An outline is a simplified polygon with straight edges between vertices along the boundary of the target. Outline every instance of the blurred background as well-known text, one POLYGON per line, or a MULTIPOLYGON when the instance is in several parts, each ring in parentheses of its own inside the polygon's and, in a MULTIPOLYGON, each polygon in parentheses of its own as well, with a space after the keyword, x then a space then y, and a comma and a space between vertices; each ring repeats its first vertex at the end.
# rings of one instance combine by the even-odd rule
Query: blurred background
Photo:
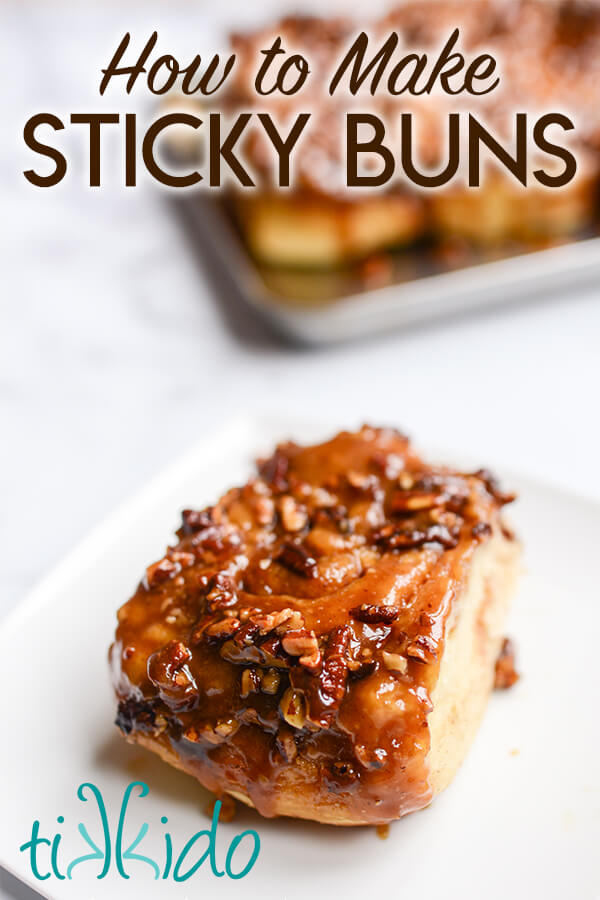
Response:
MULTIPOLYGON (((134 190, 121 187, 122 145, 108 137, 104 144, 106 181, 101 189, 86 188, 85 143, 80 134, 65 134, 71 170, 61 185, 45 190, 30 186, 21 175, 34 161, 21 136, 25 121, 39 110, 66 116, 72 112, 146 110, 151 101, 142 88, 129 98, 113 90, 101 101, 97 94, 98 74, 127 29, 141 41, 155 29, 180 59, 224 45, 223 33, 289 8, 284 2, 266 4, 185 2, 40 2, 4 0, 0 11, 3 123, 0 156, 1 213, 0 444, 0 542, 4 552, 0 581, 0 619, 10 613, 34 583, 97 522, 218 423, 240 411, 295 414, 300 419, 327 419, 333 429, 365 422, 399 425, 423 444, 472 455, 502 471, 520 470, 600 499, 598 393, 600 386, 600 286, 593 281, 512 305, 335 346, 304 347, 282 339, 215 279, 179 214, 174 197, 145 180, 134 190)), ((6 874, 0 874, 0 898, 33 897, 6 874)))

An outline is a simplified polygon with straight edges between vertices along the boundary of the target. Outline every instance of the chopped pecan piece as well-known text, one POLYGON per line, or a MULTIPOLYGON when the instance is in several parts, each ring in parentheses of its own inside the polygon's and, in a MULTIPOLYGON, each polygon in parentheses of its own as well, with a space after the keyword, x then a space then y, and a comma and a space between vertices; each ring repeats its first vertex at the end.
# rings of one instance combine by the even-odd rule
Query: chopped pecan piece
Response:
POLYGON ((314 632, 302 629, 295 631, 290 631, 284 634, 282 638, 282 644, 284 651, 291 655, 299 657, 299 663, 307 668, 315 669, 320 665, 321 657, 318 641, 314 632))
POLYGON ((406 674, 408 667, 408 662, 405 656, 398 653, 389 652, 384 650, 382 653, 383 663, 388 670, 402 674, 406 674))
POLYGON ((226 719, 222 719, 217 722, 214 729, 219 736, 225 738, 230 736, 235 733, 239 727, 239 723, 233 718, 228 718, 226 719))
POLYGON ((178 570, 177 564, 166 557, 148 567, 146 570, 145 580, 146 586, 150 589, 171 578, 178 570))
POLYGON ((304 624, 304 618, 300 612, 287 607, 282 610, 270 613, 259 613, 251 616, 251 620, 259 629, 262 635, 277 629, 283 632, 291 629, 296 630, 302 628, 304 624))
POLYGON ((303 691, 306 701, 308 718, 313 725, 325 728, 329 726, 345 695, 349 672, 348 655, 348 648, 351 632, 350 626, 337 626, 329 635, 323 656, 323 663, 319 672, 315 674, 299 668, 291 669, 290 676, 292 686, 303 691))
POLYGON ((260 683, 260 687, 263 693, 273 695, 277 693, 280 683, 280 676, 276 668, 270 668, 261 675, 260 683))
POLYGON ((394 493, 390 500, 390 511, 393 513, 411 513, 424 510, 428 510, 438 506, 443 505, 445 498, 443 494, 414 490, 402 490, 394 493))
POLYGON ((285 531, 290 532, 297 532, 302 530, 306 525, 308 521, 308 515, 305 508, 300 505, 291 495, 285 495, 279 499, 278 508, 282 525, 285 531))
POLYGON ((285 542, 280 549, 275 558, 280 564, 299 575, 306 577, 316 577, 318 573, 318 568, 316 559, 310 555, 306 549, 299 543, 285 542))
POLYGON ((391 624, 399 616, 399 609, 390 606, 378 605, 374 605, 363 603, 363 604, 350 610, 350 614, 356 619, 364 623, 371 624, 391 624))
POLYGON ((408 643, 405 649, 406 655, 414 659, 424 663, 429 663, 437 658, 437 650, 434 641, 426 635, 420 635, 408 643))
POLYGON ((261 685, 261 678, 259 672, 255 669, 249 668, 243 670, 241 677, 241 688, 240 692, 243 699, 247 698, 250 693, 258 693, 261 685))
POLYGON ((213 611, 232 607, 237 603, 237 595, 235 585, 232 579, 228 576, 221 573, 217 573, 210 580, 208 584, 207 603, 209 611, 213 611))
POLYGON ((178 533, 181 536, 189 536, 197 532, 207 528, 213 524, 213 507, 207 507, 206 509, 199 511, 188 509, 183 510, 182 515, 182 525, 178 533))
POLYGON ((392 526, 385 526, 373 535, 374 541, 386 550, 404 550, 417 549, 428 543, 438 543, 445 549, 450 549, 457 546, 459 538, 459 529, 450 530, 445 524, 435 524, 423 529, 405 530, 397 529, 392 526))
POLYGON ((172 709, 187 709, 194 705, 197 699, 197 688, 193 677, 187 665, 192 659, 191 651, 180 641, 170 641, 165 647, 150 656, 147 665, 147 672, 149 680, 157 687, 160 698, 172 709))
POLYGON ((510 687, 519 680, 519 674, 516 670, 515 665, 515 649, 513 643, 510 639, 505 638, 503 642, 500 654, 496 662, 494 686, 495 689, 506 689, 510 687))
POLYGON ((260 643, 260 662, 267 666, 281 668, 287 668, 289 665, 289 658, 284 652, 281 645, 281 640, 275 633, 260 643))
POLYGON ((263 655, 260 648, 256 644, 257 639, 260 635, 259 629, 256 625, 249 621, 248 623, 239 627, 234 633, 233 637, 225 642, 221 647, 219 651, 221 656, 231 662, 238 664, 242 663, 259 664, 263 662, 263 655))
POLYGON ((277 448, 272 456, 265 460, 260 461, 258 465, 259 475, 277 492, 282 492, 288 488, 287 477, 289 466, 289 459, 281 449, 277 448))
POLYGON ((259 496, 254 503, 254 507, 258 523, 262 525, 268 525, 272 523, 275 515, 275 504, 271 497, 264 496, 259 496))
POLYGON ((218 720, 214 725, 206 724, 199 726, 192 725, 183 730, 183 737, 190 742, 197 743, 204 741, 216 745, 224 742, 227 738, 232 736, 239 728, 239 722, 232 718, 218 720))
POLYGON ((374 494, 379 486, 379 479, 373 474, 362 473, 352 470, 347 473, 346 478, 350 486, 359 491, 374 494))
POLYGON ((292 728, 299 729, 303 728, 306 721, 306 704, 304 696, 301 692, 290 687, 285 692, 280 702, 279 707, 282 715, 284 719, 292 728))
POLYGON ((241 625, 240 621, 235 617, 229 616, 214 622, 203 629, 203 634, 206 638, 215 640, 216 641, 225 640, 229 638, 240 629, 241 625))
POLYGON ((345 693, 348 670, 347 651, 351 634, 349 626, 338 626, 330 633, 325 651, 325 658, 323 668, 320 677, 320 689, 335 705, 339 705, 345 693))

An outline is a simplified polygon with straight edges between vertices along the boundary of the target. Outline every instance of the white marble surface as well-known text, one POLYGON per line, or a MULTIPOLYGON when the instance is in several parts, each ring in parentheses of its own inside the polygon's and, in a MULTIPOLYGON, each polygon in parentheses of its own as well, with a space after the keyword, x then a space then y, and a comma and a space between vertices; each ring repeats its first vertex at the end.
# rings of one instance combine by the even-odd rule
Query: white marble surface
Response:
MULTIPOLYGON (((0 332, 0 473, 1 617, 7 614, 32 586, 96 522, 217 421, 239 410, 294 411, 301 418, 331 415, 332 423, 396 422, 425 443, 448 446, 558 482, 600 499, 598 393, 600 386, 600 288, 568 292, 548 302, 447 323, 333 350, 307 351, 288 347, 271 338, 254 320, 240 314, 234 321, 191 253, 165 194, 146 185, 128 193, 114 181, 96 193, 82 187, 81 144, 69 137, 77 162, 73 176, 61 187, 46 191, 29 187, 20 174, 31 162, 20 136, 25 119, 35 111, 88 111, 96 101, 96 71, 125 29, 142 34, 158 28, 182 51, 206 43, 215 23, 202 5, 167 4, 39 5, 21 2, 3 3, 0 35, 3 87, 3 139, 0 143, 2 324, 0 332)), ((0 898, 33 896, 7 875, 0 875, 0 898)), ((119 111, 128 107, 116 95, 111 104, 119 111)), ((108 159, 116 162, 120 148, 111 146, 108 159)), ((234 16, 233 4, 221 4, 226 15, 234 16)))

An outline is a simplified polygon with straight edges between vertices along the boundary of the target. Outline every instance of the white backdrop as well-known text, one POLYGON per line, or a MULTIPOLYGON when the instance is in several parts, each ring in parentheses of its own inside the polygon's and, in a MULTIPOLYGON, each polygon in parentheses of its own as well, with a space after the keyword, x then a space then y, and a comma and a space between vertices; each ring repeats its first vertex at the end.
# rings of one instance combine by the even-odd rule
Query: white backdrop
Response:
MULTIPOLYGON (((21 2, 3 3, 0 32, 3 120, 0 154, 1 213, 0 448, 0 618, 6 614, 40 576, 98 520, 218 421, 241 409, 296 411, 300 418, 331 417, 332 428, 363 422, 398 424, 422 442, 465 450, 497 466, 521 470, 600 498, 598 395, 600 384, 600 289, 567 292, 551 301, 447 323, 332 350, 307 351, 282 345, 246 315, 232 319, 226 303, 214 294, 184 238, 167 196, 148 184, 127 193, 114 179, 100 192, 82 188, 81 154, 73 175, 60 187, 46 191, 28 186, 20 173, 32 163, 21 137, 24 121, 36 111, 89 111, 97 103, 97 72, 125 29, 144 36, 156 28, 181 56, 215 44, 206 4, 176 3, 94 4, 37 4, 21 2)), ((235 21, 256 14, 248 4, 219 3, 220 14, 235 21)), ((33 896, 8 877, 0 875, 0 898, 33 896)), ((107 142, 107 152, 116 170, 120 148, 107 142)), ((114 93, 114 112, 128 108, 120 94, 114 93)), ((132 104, 147 103, 141 94, 132 104)))

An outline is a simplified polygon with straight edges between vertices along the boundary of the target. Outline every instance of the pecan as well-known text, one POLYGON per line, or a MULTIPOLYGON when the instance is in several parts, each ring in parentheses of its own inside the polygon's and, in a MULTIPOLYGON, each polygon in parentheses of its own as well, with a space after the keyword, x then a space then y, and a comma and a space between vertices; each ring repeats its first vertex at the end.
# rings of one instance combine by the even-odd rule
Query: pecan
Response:
POLYGON ((431 509, 444 503, 445 498, 443 494, 414 490, 402 490, 394 493, 390 500, 390 509, 392 513, 409 513, 431 509))
POLYGON ((335 627, 329 635, 324 654, 323 664, 318 676, 297 668, 291 670, 290 677, 293 687, 302 689, 305 695, 308 709, 308 718, 313 725, 325 728, 329 726, 345 695, 349 671, 347 654, 351 631, 348 625, 335 627))
POLYGON ((379 485, 379 479, 374 475, 351 470, 346 475, 346 479, 350 486, 359 491, 374 494, 379 485))
POLYGON ((219 525, 213 525, 194 534, 191 540, 192 545, 200 551, 204 551, 217 556, 222 555, 224 552, 233 550, 241 545, 242 540, 239 532, 231 526, 219 525))
POLYGON ((281 644, 281 640, 277 635, 273 634, 265 640, 261 642, 260 647, 261 662, 270 667, 285 668, 289 665, 289 661, 287 657, 283 652, 281 644))
POLYGON ((495 673, 494 688, 499 689, 506 689, 512 686, 520 677, 515 667, 515 649, 511 639, 505 638, 503 642, 500 654, 496 662, 495 673))
POLYGON ((219 620, 207 626, 202 629, 203 634, 206 638, 215 640, 216 641, 225 640, 229 638, 240 629, 241 624, 238 618, 229 616, 219 620))
POLYGON ((391 606, 375 605, 364 603, 363 604, 350 610, 350 614, 356 619, 364 623, 371 624, 391 624, 399 616, 399 610, 391 606))
POLYGON ((288 486, 287 477, 289 466, 289 460, 282 450, 278 447, 270 458, 260 461, 258 465, 258 470, 259 474, 275 491, 280 492, 286 490, 288 486))
POLYGON ((149 656, 147 667, 148 679, 157 687, 160 698, 169 706, 174 709, 187 709, 194 705, 197 699, 197 688, 193 677, 187 665, 192 658, 191 651, 180 641, 170 641, 165 647, 149 656))
POLYGON ((330 698, 338 706, 345 693, 348 669, 348 664, 346 656, 351 633, 349 626, 338 626, 330 633, 326 647, 324 664, 320 677, 320 686, 321 692, 330 698))
POLYGON ((260 496, 254 501, 254 507, 256 514, 256 518, 259 524, 264 525, 268 525, 272 523, 275 515, 275 506, 274 502, 270 497, 260 496))
POLYGON ((281 547, 275 558, 280 564, 297 574, 306 577, 316 577, 318 573, 318 568, 316 559, 310 555, 306 549, 301 544, 289 542, 285 542, 281 547))
POLYGON ((435 642, 426 635, 419 635, 406 645, 405 649, 406 655, 420 662, 427 663, 437 658, 437 650, 435 642))
POLYGON ((297 532, 302 530, 306 525, 308 521, 308 516, 305 508, 300 505, 291 495, 285 495, 279 499, 278 508, 282 525, 285 531, 290 532, 297 532))
POLYGON ((385 550, 405 550, 416 549, 430 543, 437 543, 447 550, 457 546, 459 538, 459 528, 450 529, 444 524, 435 524, 423 529, 405 530, 398 529, 388 525, 373 534, 373 540, 385 550))
POLYGON ((222 719, 217 722, 214 729, 217 735, 223 738, 231 737, 239 728, 239 724, 234 718, 228 718, 226 719, 222 719))
POLYGON ((348 659, 348 667, 352 680, 359 680, 373 673, 376 667, 376 663, 375 659, 368 659, 348 659))
POLYGON ((260 690, 261 682, 261 678, 258 670, 249 668, 243 670, 241 677, 241 688, 240 693, 242 698, 247 698, 250 693, 256 693, 260 690))
POLYGON ((383 663, 388 670, 402 674, 406 674, 408 667, 408 662, 405 656, 387 651, 382 652, 383 663))
POLYGON ((246 624, 242 626, 236 631, 234 639, 236 644, 241 647, 254 645, 257 637, 259 634, 259 629, 250 619, 246 624))
POLYGON ((179 536, 189 536, 199 531, 207 528, 213 524, 213 507, 208 507, 203 510, 197 511, 189 509, 183 510, 182 515, 182 525, 178 532, 179 536))
POLYGON ((304 618, 300 612, 287 607, 282 610, 269 613, 256 614, 251 616, 251 621, 258 626, 261 634, 265 634, 276 629, 280 632, 284 632, 291 629, 296 630, 302 628, 304 624, 304 618))
POLYGON ((183 737, 187 740, 194 743, 205 741, 211 744, 219 744, 223 742, 237 731, 239 727, 239 723, 233 718, 219 719, 214 725, 206 724, 199 727, 194 725, 188 726, 183 732, 183 737))
POLYGON ((282 715, 284 719, 292 728, 299 729, 303 728, 306 720, 306 704, 304 696, 301 692, 290 687, 285 692, 280 702, 279 707, 282 715))
POLYGON ((276 694, 280 684, 280 676, 276 668, 270 668, 261 675, 260 686, 262 692, 271 695, 276 694))
POLYGON ((516 494, 504 492, 500 489, 499 483, 495 476, 487 469, 480 469, 474 473, 474 476, 482 481, 487 491, 496 501, 500 505, 505 505, 513 502, 516 498, 516 494))
POLYGON ((237 601, 236 589, 233 580, 228 576, 222 573, 218 573, 210 579, 208 584, 207 601, 208 610, 212 612, 218 609, 222 609, 231 607, 235 605, 237 601))
POLYGON ((165 557, 150 566, 146 569, 145 582, 148 589, 152 588, 172 577, 178 571, 178 567, 176 563, 165 557))
POLYGON ((219 652, 222 657, 230 662, 238 664, 243 663, 249 663, 260 664, 263 660, 263 655, 259 647, 256 646, 256 640, 259 635, 259 628, 251 622, 248 623, 239 627, 232 638, 226 641, 221 647, 219 652))
POLYGON ((295 631, 287 631, 282 638, 282 647, 289 655, 299 657, 299 663, 307 668, 316 669, 319 665, 321 660, 321 656, 317 639, 314 631, 307 631, 303 629, 295 631))
POLYGON ((190 726, 183 731, 183 737, 187 740, 194 743, 200 742, 203 738, 203 733, 196 726, 190 726))
POLYGON ((469 497, 469 486, 463 477, 441 472, 429 472, 415 480, 413 486, 414 491, 426 494, 434 494, 438 497, 437 506, 444 506, 453 511, 460 511, 469 497))
POLYGON ((260 613, 259 609, 255 607, 243 607, 238 610, 236 614, 237 616, 243 624, 247 623, 251 618, 260 613))

